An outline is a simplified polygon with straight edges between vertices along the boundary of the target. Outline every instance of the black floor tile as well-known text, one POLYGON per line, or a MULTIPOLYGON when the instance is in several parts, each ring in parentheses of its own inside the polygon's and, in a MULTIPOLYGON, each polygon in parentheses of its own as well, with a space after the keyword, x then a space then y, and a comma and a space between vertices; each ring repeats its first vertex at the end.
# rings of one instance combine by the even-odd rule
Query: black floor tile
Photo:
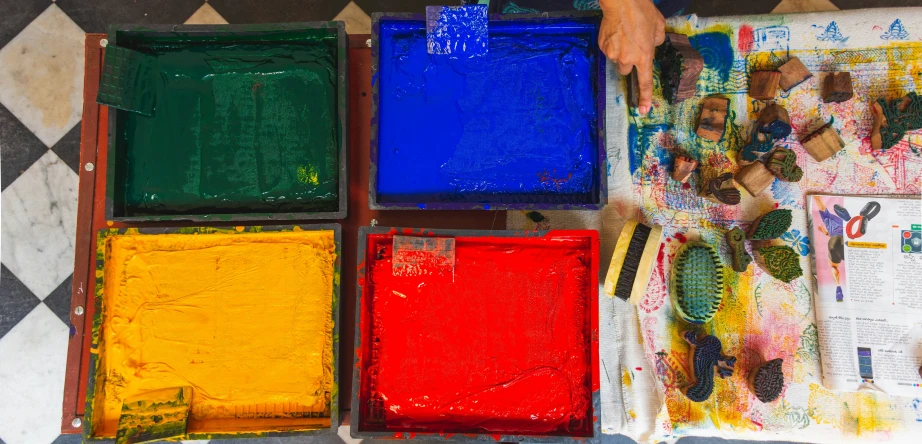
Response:
POLYGON ((81 124, 79 121, 75 126, 50 148, 69 166, 79 174, 80 152, 81 130, 81 124))
POLYGON ((24 284, 19 281, 11 271, 4 266, 0 264, 0 339, 4 336, 41 302, 24 284))
POLYGON ((53 291, 42 301, 63 321, 65 325, 71 326, 70 318, 72 293, 72 275, 67 278, 53 291))
POLYGON ((182 24, 205 2, 201 0, 58 0, 57 5, 65 12, 87 33, 98 33, 107 32, 107 26, 111 24, 182 24))
POLYGON ((16 179, 49 149, 7 109, 0 104, 0 158, 2 162, 0 168, 0 190, 4 189, 16 179))
POLYGON ((52 0, 0 0, 0 49, 4 46, 46 9, 52 4, 52 0))
POLYGON ((62 434, 57 437, 51 444, 80 444, 83 442, 81 434, 62 434))
POLYGON ((246 23, 275 23, 313 21, 327 21, 332 19, 348 4, 350 0, 334 0, 305 2, 296 0, 210 0, 209 4, 223 17, 231 24, 246 23))

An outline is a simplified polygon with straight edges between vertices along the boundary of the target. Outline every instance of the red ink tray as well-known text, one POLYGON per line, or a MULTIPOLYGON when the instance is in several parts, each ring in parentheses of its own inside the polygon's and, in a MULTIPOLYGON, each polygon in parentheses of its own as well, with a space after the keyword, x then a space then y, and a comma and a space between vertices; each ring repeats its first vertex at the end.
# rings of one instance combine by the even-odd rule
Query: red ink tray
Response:
POLYGON ((597 231, 527 231, 430 230, 364 226, 359 232, 354 374, 352 396, 351 433, 357 438, 493 439, 499 441, 564 441, 599 437, 598 292, 599 243, 597 231), (450 238, 452 242, 396 242, 395 236, 450 238), (408 257, 416 266, 406 267, 408 257))

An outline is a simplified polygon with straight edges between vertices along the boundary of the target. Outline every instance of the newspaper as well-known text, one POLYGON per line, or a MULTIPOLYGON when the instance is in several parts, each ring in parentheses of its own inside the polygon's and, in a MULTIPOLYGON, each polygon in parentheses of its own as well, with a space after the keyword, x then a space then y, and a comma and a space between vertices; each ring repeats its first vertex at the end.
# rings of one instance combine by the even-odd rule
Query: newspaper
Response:
POLYGON ((812 195, 808 199, 810 234, 816 290, 814 303, 819 340, 823 385, 832 390, 852 391, 870 389, 901 396, 922 396, 922 261, 922 206, 919 199, 866 196, 812 195))

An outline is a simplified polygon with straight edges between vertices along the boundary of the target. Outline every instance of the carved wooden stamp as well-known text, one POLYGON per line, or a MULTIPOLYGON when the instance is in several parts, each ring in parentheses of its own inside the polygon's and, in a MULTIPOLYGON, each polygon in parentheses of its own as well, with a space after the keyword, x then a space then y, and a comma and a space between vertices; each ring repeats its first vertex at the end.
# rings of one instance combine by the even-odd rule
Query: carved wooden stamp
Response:
POLYGON ((760 112, 757 122, 757 127, 759 132, 769 135, 772 140, 782 139, 790 135, 792 129, 791 127, 789 114, 786 109, 779 105, 775 104, 770 104, 760 112))
POLYGON ((727 115, 729 103, 729 99, 722 97, 708 97, 702 100, 701 111, 697 128, 696 133, 699 137, 717 142, 723 137, 725 130, 725 123, 727 115))
POLYGON ((774 401, 780 396, 784 386, 784 377, 782 369, 783 360, 780 358, 776 358, 765 363, 751 371, 748 380, 750 389, 757 399, 765 403, 769 403, 774 401))
POLYGON ((708 399, 713 392, 715 367, 720 378, 726 378, 733 374, 736 358, 722 354, 722 342, 714 336, 692 331, 685 331, 682 338, 689 343, 691 349, 689 366, 692 370, 690 377, 692 384, 683 390, 686 396, 693 402, 702 402, 708 399))
POLYGON ((691 323, 699 324, 707 322, 713 318, 719 308, 722 301, 724 276, 723 269, 716 251, 711 246, 701 242, 689 242, 684 245, 677 254, 673 266, 671 278, 671 286, 674 296, 673 301, 677 314, 684 320, 691 323))
POLYGON ((878 99, 872 106, 873 122, 871 138, 871 146, 875 149, 887 149, 897 144, 904 136, 907 131, 922 129, 922 99, 914 92, 910 92, 907 96, 888 102, 882 98, 878 99))
POLYGON ((834 72, 826 76, 823 83, 822 98, 825 103, 835 102, 838 103, 849 100, 853 97, 853 89, 850 72, 834 72))
POLYGON ((752 260, 752 258, 746 250, 744 245, 745 233, 738 227, 733 227, 731 230, 725 233, 725 238, 730 250, 732 259, 731 268, 738 272, 745 272, 752 260))
POLYGON ((749 96, 758 100, 772 100, 775 96, 778 89, 781 76, 780 71, 756 71, 751 74, 750 81, 749 96))
POLYGON ((747 232, 747 238, 751 240, 763 240, 776 239, 789 229, 793 218, 791 209, 775 209, 761 216, 754 221, 747 232))
POLYGON ((758 127, 754 127, 752 133, 750 142, 741 149, 740 154, 740 160, 743 162, 754 162, 760 159, 761 156, 768 153, 774 147, 774 142, 770 136, 759 132, 758 127))
POLYGON ((818 162, 824 161, 842 149, 845 145, 838 132, 832 125, 832 120, 813 132, 801 141, 802 147, 818 162))
POLYGON ((735 180, 752 196, 756 196, 761 193, 772 184, 776 177, 767 168, 763 163, 757 161, 743 167, 736 173, 735 180))
POLYGON ((767 246, 759 249, 759 253, 763 259, 766 270, 771 276, 784 282, 789 283, 798 277, 803 276, 803 271, 800 265, 799 256, 790 246, 784 245, 777 246, 767 246))
POLYGON ((708 182, 708 192, 706 197, 726 205, 736 205, 740 203, 741 197, 739 190, 735 187, 732 173, 728 172, 720 175, 708 182))
POLYGON ((791 59, 780 67, 778 69, 781 73, 781 77, 778 85, 786 92, 813 76, 812 74, 797 57, 791 57, 791 59))
POLYGON ((765 157, 765 164, 768 170, 772 172, 778 179, 788 182, 799 182, 803 175, 803 170, 797 164, 797 158, 796 153, 792 150, 781 147, 776 147, 765 157))
POLYGON ((671 103, 678 103, 695 95, 697 91, 696 86, 698 77, 704 66, 704 61, 699 52, 692 47, 686 35, 673 33, 667 33, 664 43, 657 48, 655 57, 659 61, 661 74, 662 85, 664 97, 671 103))
POLYGON ((692 173, 698 165, 698 161, 685 156, 677 156, 674 161, 672 175, 672 179, 685 184, 692 173))

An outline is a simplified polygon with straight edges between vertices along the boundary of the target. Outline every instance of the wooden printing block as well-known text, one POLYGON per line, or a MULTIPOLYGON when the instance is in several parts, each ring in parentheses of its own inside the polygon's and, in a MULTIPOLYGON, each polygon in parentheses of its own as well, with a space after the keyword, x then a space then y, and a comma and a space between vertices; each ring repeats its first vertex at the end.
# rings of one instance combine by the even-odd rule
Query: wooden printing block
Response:
POLYGON ((640 93, 638 76, 637 72, 636 67, 632 69, 632 72, 627 76, 628 88, 627 92, 628 98, 628 102, 632 107, 636 107, 639 105, 640 93))
POLYGON ((803 275, 803 270, 800 265, 799 257, 795 251, 788 245, 775 245, 763 247, 759 249, 759 254, 762 258, 765 270, 773 277, 786 283, 789 283, 795 279, 803 275))
POLYGON ((692 173, 698 165, 698 161, 685 156, 677 156, 674 161, 672 175, 672 179, 685 184, 692 173))
POLYGON ((875 149, 887 149, 898 143, 904 136, 906 132, 922 128, 922 101, 916 93, 912 92, 900 99, 896 99, 888 103, 885 99, 881 98, 872 104, 873 123, 871 137, 871 146, 875 149))
POLYGON ((759 132, 770 135, 773 140, 783 139, 790 135, 791 131, 790 116, 786 109, 779 105, 775 104, 770 104, 760 112, 757 122, 757 127, 759 132))
POLYGON ((722 138, 725 131, 725 124, 729 103, 729 99, 721 97, 708 97, 702 100, 701 111, 696 134, 700 137, 716 142, 722 138))
POLYGON ((682 390, 692 402, 702 402, 707 400, 713 391, 715 369, 721 378, 732 376, 736 361, 735 357, 727 356, 722 353, 722 342, 714 336, 692 331, 685 331, 682 335, 691 348, 689 356, 689 366, 692 372, 689 379, 693 381, 691 385, 682 390))
POLYGON ((780 67, 777 69, 782 74, 778 85, 786 92, 813 76, 812 74, 797 57, 793 57, 780 67))
POLYGON ((850 72, 835 72, 826 76, 823 83, 822 98, 825 103, 835 102, 837 103, 849 100, 853 97, 853 90, 850 72))
POLYGON ((753 259, 746 250, 744 245, 745 237, 745 233, 738 227, 733 227, 731 230, 725 233, 725 239, 730 249, 732 261, 731 264, 731 268, 738 272, 745 272, 753 259))
POLYGON ((792 150, 781 147, 776 147, 765 157, 765 166, 779 179, 788 182, 799 182, 803 175, 803 171, 797 164, 797 158, 796 153, 792 150))
POLYGON ((673 33, 666 33, 665 42, 657 48, 655 56, 660 65, 661 78, 664 97, 671 103, 678 103, 695 95, 698 77, 704 66, 704 61, 699 52, 692 47, 686 35, 673 33))
POLYGON ((709 180, 702 179, 699 185, 699 196, 707 199, 715 203, 730 205, 734 205, 739 204, 741 197, 739 190, 735 187, 732 173, 728 172, 719 175, 709 180))
POLYGON ((822 162, 835 154, 846 145, 832 125, 832 120, 813 132, 801 141, 803 148, 818 162, 822 162))
POLYGON ((749 96, 755 99, 762 100, 773 100, 778 89, 781 76, 780 71, 756 71, 751 74, 749 92, 749 96))
POLYGON ((776 209, 762 215, 752 223, 746 233, 748 239, 753 240, 769 240, 778 238, 789 229, 793 219, 793 215, 791 209, 776 209))
POLYGON ((761 193, 772 184, 775 178, 771 171, 763 164, 757 161, 743 167, 736 173, 735 180, 752 196, 756 196, 761 193))
POLYGON ((782 369, 783 360, 780 357, 767 362, 752 370, 747 378, 749 387, 752 392, 761 402, 768 403, 775 401, 780 395, 783 390, 784 384, 784 377, 782 369))

